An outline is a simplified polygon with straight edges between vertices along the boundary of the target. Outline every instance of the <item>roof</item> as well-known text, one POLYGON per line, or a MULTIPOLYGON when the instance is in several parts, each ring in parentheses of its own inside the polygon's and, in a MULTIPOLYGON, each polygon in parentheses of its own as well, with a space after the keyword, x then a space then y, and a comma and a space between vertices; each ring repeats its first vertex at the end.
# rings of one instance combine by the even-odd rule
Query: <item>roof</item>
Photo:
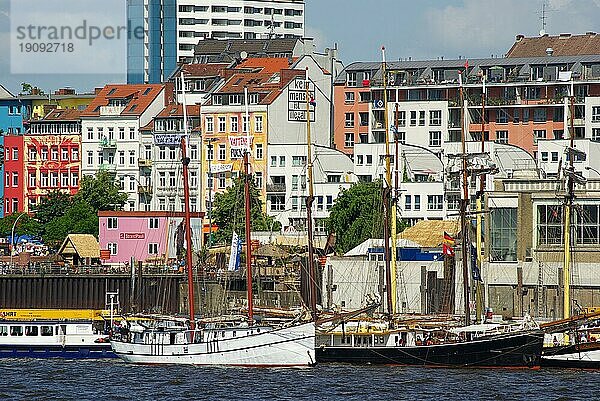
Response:
MULTIPOLYGON (((183 118, 183 104, 170 104, 165 107, 155 118, 160 118, 179 117, 183 118)), ((186 110, 187 108, 187 117, 194 116, 200 116, 200 105, 187 105, 186 110)))
POLYGON ((297 43, 301 39, 297 38, 273 38, 271 39, 206 39, 199 41, 195 48, 194 54, 197 56, 204 55, 238 54, 243 51, 247 52, 249 56, 264 54, 273 54, 292 53, 297 43))
POLYGON ((213 63, 209 64, 207 63, 201 64, 195 63, 193 64, 186 64, 182 65, 181 69, 187 76, 196 77, 212 77, 221 76, 223 72, 229 65, 229 63, 213 63))
POLYGON ((0 99, 14 99, 14 95, 7 89, 2 85, 0 83, 0 99))
POLYGON ((59 250, 58 254, 73 254, 72 249, 81 258, 100 258, 100 250, 99 243, 93 235, 89 234, 69 234, 65 239, 59 250))
POLYGON ((518 35, 515 42, 507 54, 508 58, 519 57, 541 57, 546 56, 546 49, 552 48, 554 56, 593 55, 600 55, 600 35, 590 31, 589 33, 582 35, 561 34, 556 36, 543 35, 538 37, 525 37, 522 35, 518 35))
POLYGON ((98 94, 86 109, 81 114, 82 117, 92 117, 100 115, 100 107, 104 106, 108 106, 111 99, 126 99, 128 102, 126 106, 120 113, 121 116, 140 116, 148 107, 161 93, 165 87, 163 84, 152 84, 138 85, 121 84, 117 85, 106 85, 98 94))
MULTIPOLYGON (((346 257, 357 256, 363 256, 369 254, 369 249, 378 248, 383 248, 384 244, 384 239, 367 239, 343 255, 346 257)), ((420 244, 414 242, 406 239, 398 238, 396 242, 397 247, 406 248, 421 248, 420 244)))
POLYGON ((76 109, 54 109, 47 114, 42 120, 32 121, 30 123, 36 123, 36 122, 40 123, 52 121, 77 121, 80 119, 81 111, 76 109))
POLYGON ((398 236, 402 239, 406 239, 418 244, 423 247, 432 248, 440 247, 443 241, 444 233, 445 232, 455 237, 459 231, 459 220, 423 220, 418 222, 413 226, 406 229, 398 236))
POLYGON ((242 61, 239 65, 234 68, 239 69, 252 69, 257 72, 268 73, 277 73, 284 69, 289 68, 294 61, 287 58, 281 57, 254 57, 252 58, 248 58, 242 61))
MULTIPOLYGON (((98 211, 98 217, 136 217, 140 218, 149 217, 164 217, 185 218, 185 212, 161 211, 98 211)), ((191 218, 201 218, 204 216, 204 212, 191 212, 191 218)))

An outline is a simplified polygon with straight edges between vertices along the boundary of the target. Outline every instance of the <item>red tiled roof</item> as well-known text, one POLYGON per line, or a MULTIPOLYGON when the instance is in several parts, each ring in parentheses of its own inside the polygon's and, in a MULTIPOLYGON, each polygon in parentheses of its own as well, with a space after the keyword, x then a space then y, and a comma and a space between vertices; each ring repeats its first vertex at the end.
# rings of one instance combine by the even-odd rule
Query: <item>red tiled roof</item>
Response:
MULTIPOLYGON (((183 117, 183 104, 172 104, 167 106, 157 115, 157 118, 180 117, 183 117)), ((200 105, 187 105, 187 116, 200 116, 200 105)))
POLYGON ((109 105, 109 99, 127 99, 130 101, 120 115, 137 116, 141 115, 163 90, 166 87, 162 84, 155 84, 135 85, 121 84, 119 85, 106 85, 98 94, 90 104, 81 114, 82 117, 100 116, 100 107, 109 105))
POLYGON ((266 58, 250 58, 246 59, 239 64, 235 69, 251 69, 257 72, 273 74, 279 72, 283 69, 287 69, 296 59, 292 59, 292 63, 291 64, 288 58, 266 58))
POLYGON ((47 114, 40 122, 49 121, 78 121, 82 112, 76 109, 54 109, 47 114))
POLYGON ((553 56, 564 56, 585 55, 600 54, 600 34, 593 33, 589 33, 584 35, 577 35, 563 34, 556 36, 525 37, 519 34, 516 41, 508 52, 506 57, 545 57, 547 48, 553 48, 553 56))

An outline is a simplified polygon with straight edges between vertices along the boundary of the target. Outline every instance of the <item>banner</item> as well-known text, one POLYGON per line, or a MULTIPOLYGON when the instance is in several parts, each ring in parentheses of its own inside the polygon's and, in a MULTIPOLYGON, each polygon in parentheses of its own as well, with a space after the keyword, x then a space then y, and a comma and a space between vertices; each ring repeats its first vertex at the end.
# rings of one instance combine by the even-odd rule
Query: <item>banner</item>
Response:
POLYGON ((253 141, 253 137, 241 136, 229 136, 230 158, 233 159, 243 159, 244 155, 248 148, 252 148, 253 141), (248 139, 250 139, 249 146, 248 143, 248 139))
POLYGON ((212 164, 210 168, 210 172, 214 174, 228 172, 232 171, 233 165, 231 164, 212 164))
POLYGON ((229 261, 228 270, 231 271, 235 271, 239 270, 240 264, 240 257, 242 245, 241 241, 239 237, 234 230, 232 237, 230 257, 229 261))
POLYGON ((154 144, 158 146, 180 146, 181 142, 181 135, 179 134, 154 134, 154 144))

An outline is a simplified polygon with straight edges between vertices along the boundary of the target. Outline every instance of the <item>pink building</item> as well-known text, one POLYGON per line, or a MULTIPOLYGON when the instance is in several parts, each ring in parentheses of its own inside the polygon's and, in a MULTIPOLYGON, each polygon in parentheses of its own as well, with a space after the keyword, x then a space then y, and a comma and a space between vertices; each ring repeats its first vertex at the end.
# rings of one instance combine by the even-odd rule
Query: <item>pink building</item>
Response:
MULTIPOLYGON (((163 263, 169 259, 177 259, 178 249, 180 254, 184 253, 185 246, 184 213, 168 211, 99 211, 99 242, 104 264, 122 264, 130 261, 132 257, 137 261, 148 263, 163 263), (105 259, 109 251, 111 256, 105 259)), ((191 224, 193 240, 193 248, 197 250, 201 249, 202 221, 203 213, 192 213, 192 219, 191 224)))

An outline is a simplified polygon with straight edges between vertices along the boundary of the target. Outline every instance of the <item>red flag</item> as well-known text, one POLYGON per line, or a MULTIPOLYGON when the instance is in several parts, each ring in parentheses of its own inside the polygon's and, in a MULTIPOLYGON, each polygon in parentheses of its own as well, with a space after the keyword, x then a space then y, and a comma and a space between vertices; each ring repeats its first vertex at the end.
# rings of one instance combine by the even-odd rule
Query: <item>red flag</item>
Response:
POLYGON ((443 241, 442 246, 443 244, 443 254, 445 255, 454 256, 455 254, 454 248, 453 248, 455 244, 455 240, 451 235, 446 232, 444 232, 443 241))
POLYGON ((466 60, 464 66, 466 71, 469 67, 469 64, 468 59, 466 60))
POLYGON ((443 253, 444 255, 453 256, 455 255, 454 249, 445 243, 443 243, 443 253))

